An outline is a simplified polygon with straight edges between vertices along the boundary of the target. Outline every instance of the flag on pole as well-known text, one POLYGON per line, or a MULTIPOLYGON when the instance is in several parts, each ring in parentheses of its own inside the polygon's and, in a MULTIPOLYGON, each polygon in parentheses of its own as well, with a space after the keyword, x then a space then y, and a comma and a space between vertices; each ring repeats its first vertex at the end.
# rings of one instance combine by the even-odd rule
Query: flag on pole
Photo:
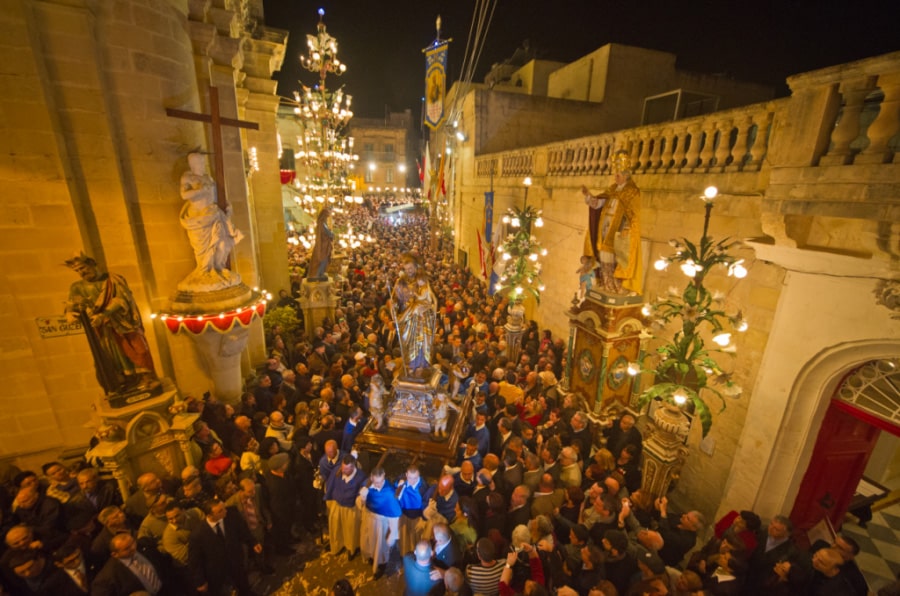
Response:
POLYGON ((482 265, 482 275, 488 285, 488 294, 493 296, 495 283, 495 276, 493 272, 494 264, 495 244, 493 241, 493 213, 494 195, 493 191, 486 191, 484 194, 484 227, 483 231, 486 245, 484 259, 482 265))
POLYGON ((485 247, 482 241, 482 236, 480 231, 476 230, 477 240, 479 255, 479 261, 481 272, 482 279, 486 280, 488 279, 486 266, 485 253, 485 247))
POLYGON ((442 196, 446 197, 446 190, 444 172, 445 154, 442 154, 439 164, 437 181, 435 191, 435 198, 441 198, 442 196))
POLYGON ((431 194, 431 180, 432 176, 429 144, 426 140, 425 153, 423 160, 422 188, 426 198, 430 200, 432 198, 431 194))

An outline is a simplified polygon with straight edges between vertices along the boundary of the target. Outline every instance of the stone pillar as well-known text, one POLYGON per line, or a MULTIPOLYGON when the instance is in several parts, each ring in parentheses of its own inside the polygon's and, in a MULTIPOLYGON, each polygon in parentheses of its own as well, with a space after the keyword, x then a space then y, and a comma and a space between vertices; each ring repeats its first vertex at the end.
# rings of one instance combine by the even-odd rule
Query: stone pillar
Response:
POLYGON ((191 439, 193 435, 193 423, 199 418, 199 414, 187 413, 181 408, 174 415, 171 426, 171 430, 187 465, 199 466, 201 462, 194 461, 190 444, 191 439))
POLYGON ((305 327, 308 337, 313 340, 315 328, 321 325, 325 318, 334 321, 334 311, 338 304, 338 298, 331 280, 325 281, 312 281, 305 278, 301 284, 298 300, 303 311, 305 327))
POLYGON ((899 72, 878 75, 878 84, 884 95, 878 115, 868 128, 867 135, 871 144, 856 158, 855 163, 860 164, 878 164, 896 162, 896 154, 889 146, 889 142, 900 130, 900 74, 899 72))
POLYGON ((689 451, 684 442, 690 427, 687 418, 678 406, 664 403, 658 406, 653 415, 654 430, 644 442, 642 483, 641 492, 650 495, 652 499, 666 495, 672 482, 679 475, 689 451))
POLYGON ((242 352, 246 346, 250 333, 249 329, 237 324, 229 333, 222 333, 210 325, 200 334, 189 334, 191 339, 199 355, 213 386, 213 394, 221 401, 235 405, 239 403, 243 388, 241 361, 242 352))
POLYGON ((850 79, 840 82, 840 92, 844 102, 842 114, 831 135, 832 145, 827 154, 821 158, 820 165, 844 165, 852 163, 853 157, 850 145, 859 136, 860 116, 866 96, 873 90, 874 84, 873 77, 863 76, 854 79, 850 79))
POLYGON ((282 202, 276 119, 280 97, 276 94, 277 82, 272 79, 273 73, 281 68, 287 41, 287 31, 261 27, 253 38, 245 38, 243 48, 243 72, 246 76, 241 85, 247 94, 243 119, 259 123, 259 130, 246 132, 248 159, 250 152, 254 153, 258 169, 250 170, 249 183, 252 204, 260 274, 260 286, 275 294, 280 290, 290 288, 287 252, 287 239, 282 202))
POLYGON ((168 327, 174 333, 186 333, 197 352, 202 372, 207 378, 216 397, 225 403, 238 404, 243 388, 242 353, 246 347, 251 333, 252 321, 256 314, 250 314, 250 319, 238 320, 240 316, 247 317, 250 309, 256 310, 260 315, 265 312, 258 295, 242 284, 220 290, 205 292, 178 291, 172 302, 171 309, 178 323, 168 327), (230 322, 230 328, 224 325, 216 326, 217 317, 230 322), (196 328, 189 327, 190 319, 197 319, 196 328))

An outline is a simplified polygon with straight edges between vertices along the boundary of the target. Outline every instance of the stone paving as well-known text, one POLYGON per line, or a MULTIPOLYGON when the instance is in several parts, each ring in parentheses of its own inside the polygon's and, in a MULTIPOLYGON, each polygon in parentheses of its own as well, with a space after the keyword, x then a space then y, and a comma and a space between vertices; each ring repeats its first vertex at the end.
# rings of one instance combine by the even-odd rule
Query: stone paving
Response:
POLYGON ((360 556, 349 562, 347 552, 334 557, 327 549, 323 550, 321 537, 316 537, 314 541, 308 538, 298 545, 296 554, 289 557, 279 556, 275 560, 276 574, 261 577, 255 574, 251 577, 255 591, 260 594, 280 596, 302 595, 317 596, 328 596, 334 583, 340 579, 347 579, 353 586, 358 596, 373 596, 381 594, 403 594, 404 585, 401 574, 390 577, 383 577, 377 581, 373 581, 374 569, 360 556))

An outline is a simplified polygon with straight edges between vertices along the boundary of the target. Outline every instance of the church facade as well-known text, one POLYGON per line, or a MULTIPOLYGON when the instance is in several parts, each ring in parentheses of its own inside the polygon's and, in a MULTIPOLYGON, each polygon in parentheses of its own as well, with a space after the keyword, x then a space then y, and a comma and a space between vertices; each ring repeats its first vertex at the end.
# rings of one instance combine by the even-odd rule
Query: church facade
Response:
MULTIPOLYGON (((63 314, 70 286, 78 277, 62 263, 82 251, 96 260, 101 270, 125 277, 137 305, 158 373, 174 382, 182 393, 200 398, 212 383, 186 333, 172 334, 154 313, 166 312, 180 280, 193 270, 196 260, 185 232, 178 223, 183 201, 179 193, 179 178, 187 169, 189 152, 216 153, 208 123, 169 116, 166 109, 210 115, 210 88, 216 88, 221 118, 255 123, 257 130, 221 125, 222 174, 232 222, 245 238, 234 249, 230 265, 250 288, 276 290, 289 287, 275 124, 278 101, 272 76, 284 60, 287 32, 263 26, 262 1, 127 0, 111 2, 39 2, 26 0, 5 3, 2 18, 4 54, 8 57, 3 73, 2 123, 4 147, 0 175, 6 190, 0 220, 3 310, 2 371, 8 382, 0 403, 0 457, 33 469, 67 449, 82 453, 99 422, 97 410, 103 399, 84 332, 68 327, 63 314)), ((244 374, 265 357, 261 322, 250 321, 250 334, 241 360, 244 374)))

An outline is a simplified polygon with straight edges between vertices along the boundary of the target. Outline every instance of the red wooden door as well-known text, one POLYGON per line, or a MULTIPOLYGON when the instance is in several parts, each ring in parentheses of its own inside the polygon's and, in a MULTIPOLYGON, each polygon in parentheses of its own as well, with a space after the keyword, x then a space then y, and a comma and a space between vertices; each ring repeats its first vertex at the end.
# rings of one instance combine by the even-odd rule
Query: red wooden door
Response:
POLYGON ((879 435, 879 429, 843 411, 832 400, 818 435, 812 458, 804 476, 790 517, 798 531, 808 530, 827 515, 836 529, 840 527, 879 435))

